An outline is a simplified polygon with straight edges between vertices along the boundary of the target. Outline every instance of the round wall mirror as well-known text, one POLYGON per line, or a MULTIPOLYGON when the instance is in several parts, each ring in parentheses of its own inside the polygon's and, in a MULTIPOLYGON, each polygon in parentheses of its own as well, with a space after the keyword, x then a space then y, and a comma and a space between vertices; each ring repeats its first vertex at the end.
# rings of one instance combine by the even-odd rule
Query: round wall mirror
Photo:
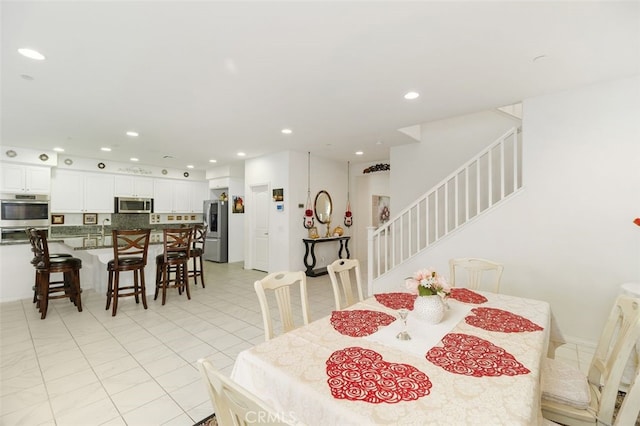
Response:
POLYGON ((331 219, 332 209, 332 201, 330 196, 328 192, 323 190, 318 192, 315 199, 314 205, 315 215, 318 221, 323 224, 329 223, 331 219))

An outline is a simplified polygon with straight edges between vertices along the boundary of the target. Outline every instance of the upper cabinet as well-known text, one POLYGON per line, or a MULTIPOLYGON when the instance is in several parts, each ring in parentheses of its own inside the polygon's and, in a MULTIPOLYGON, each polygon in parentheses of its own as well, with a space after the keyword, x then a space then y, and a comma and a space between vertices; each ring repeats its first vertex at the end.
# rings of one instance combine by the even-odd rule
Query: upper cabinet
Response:
POLYGON ((209 184, 206 182, 193 182, 191 188, 191 200, 190 198, 191 212, 194 213, 203 213, 204 203, 205 200, 209 199, 209 184))
POLYGON ((154 186, 154 213, 202 213, 203 203, 207 196, 208 186, 208 182, 197 182, 181 181, 166 179, 155 179, 154 186))
POLYGON ((119 175, 115 175, 115 196, 125 197, 154 198, 154 179, 146 177, 119 175))
POLYGON ((59 170, 54 171, 51 194, 51 211, 58 213, 77 213, 81 212, 100 213, 113 213, 114 205, 114 175, 94 173, 59 170))
POLYGON ((42 194, 49 194, 51 190, 51 170, 49 167, 27 166, 3 163, 2 168, 0 184, 0 191, 4 192, 42 194))

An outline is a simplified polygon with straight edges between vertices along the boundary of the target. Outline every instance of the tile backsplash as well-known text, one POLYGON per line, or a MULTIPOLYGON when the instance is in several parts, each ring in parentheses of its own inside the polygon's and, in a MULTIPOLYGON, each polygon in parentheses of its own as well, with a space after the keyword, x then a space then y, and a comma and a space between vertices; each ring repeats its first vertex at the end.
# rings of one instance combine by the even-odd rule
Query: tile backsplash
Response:
POLYGON ((102 227, 102 223, 105 218, 109 218, 111 220, 105 223, 105 234, 110 235, 112 229, 125 229, 148 228, 160 230, 164 228, 185 224, 202 222, 202 214, 185 214, 136 213, 132 214, 101 214, 97 225, 51 225, 50 235, 54 236, 84 235, 89 234, 100 234, 102 227))

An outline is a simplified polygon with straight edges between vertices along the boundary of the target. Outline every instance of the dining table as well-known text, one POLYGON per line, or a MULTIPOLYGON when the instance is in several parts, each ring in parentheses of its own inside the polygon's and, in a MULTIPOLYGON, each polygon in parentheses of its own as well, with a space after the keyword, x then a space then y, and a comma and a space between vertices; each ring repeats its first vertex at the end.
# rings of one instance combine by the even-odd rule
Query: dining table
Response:
POLYGON ((439 324, 427 323, 412 311, 416 295, 402 292, 380 293, 339 311, 240 352, 232 369, 231 378, 268 404, 279 418, 286 418, 289 423, 309 425, 536 425, 542 422, 540 406, 540 382, 541 364, 546 356, 549 343, 551 312, 548 302, 508 295, 455 287, 445 301, 445 316, 439 324), (402 340, 397 337, 402 332, 407 332, 411 340, 402 340), (399 315, 403 309, 409 311, 404 322, 399 315))

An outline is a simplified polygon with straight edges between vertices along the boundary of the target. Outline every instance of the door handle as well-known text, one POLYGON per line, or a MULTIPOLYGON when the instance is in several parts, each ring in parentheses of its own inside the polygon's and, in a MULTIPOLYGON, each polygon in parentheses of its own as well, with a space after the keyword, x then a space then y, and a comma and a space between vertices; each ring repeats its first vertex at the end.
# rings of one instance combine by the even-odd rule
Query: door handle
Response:
POLYGON ((265 235, 269 235, 267 231, 266 233, 263 234, 265 235))

